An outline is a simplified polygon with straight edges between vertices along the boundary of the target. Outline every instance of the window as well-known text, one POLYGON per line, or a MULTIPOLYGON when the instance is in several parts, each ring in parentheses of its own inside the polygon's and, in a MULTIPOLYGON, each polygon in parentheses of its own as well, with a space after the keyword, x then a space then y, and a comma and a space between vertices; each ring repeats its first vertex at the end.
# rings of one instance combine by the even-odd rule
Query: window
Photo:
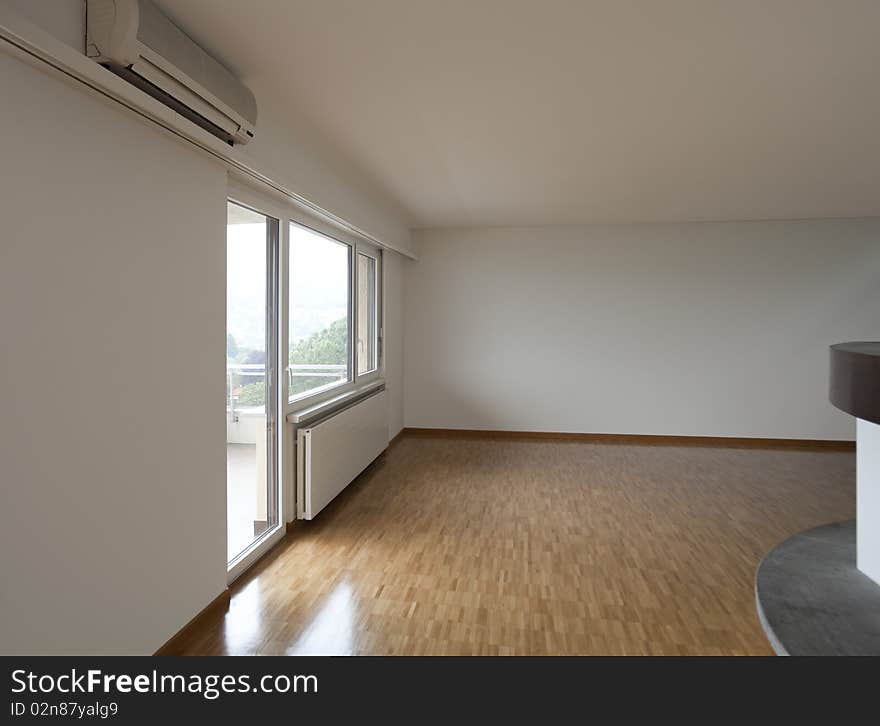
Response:
POLYGON ((337 386, 352 380, 350 337, 350 268, 351 250, 349 246, 291 221, 289 228, 289 331, 288 373, 289 400, 293 401, 337 386))
POLYGON ((357 256, 357 340, 356 355, 358 376, 363 375, 376 370, 378 366, 377 305, 377 276, 376 272, 377 262, 376 258, 359 252, 357 256))

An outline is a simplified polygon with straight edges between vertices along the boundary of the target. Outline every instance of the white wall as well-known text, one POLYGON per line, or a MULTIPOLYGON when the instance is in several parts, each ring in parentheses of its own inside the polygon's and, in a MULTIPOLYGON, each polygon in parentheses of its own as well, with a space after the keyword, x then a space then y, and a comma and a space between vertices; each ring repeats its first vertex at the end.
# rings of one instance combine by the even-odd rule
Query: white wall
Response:
POLYGON ((84 0, 0 0, 0 4, 7 5, 24 17, 62 41, 79 51, 83 51, 84 41, 84 0))
MULTIPOLYGON (((245 147, 247 155, 267 173, 280 173, 283 181, 303 196, 400 250, 412 251, 409 222, 403 210, 360 174, 323 141, 318 131, 277 105, 270 89, 258 79, 245 79, 258 99, 258 130, 255 140, 245 147)), ((403 323, 402 294, 404 257, 388 249, 384 255, 385 311, 385 372, 389 394, 389 441, 403 428, 403 354, 402 339, 403 323)), ((83 0, 0 0, 26 18, 77 50, 82 50, 84 29, 83 0)))
MULTIPOLYGON (((121 110, 0 52, 0 86, 8 103, 0 104, 3 171, 0 175, 0 322, 5 415, 0 422, 3 499, 1 519, 0 653, 151 653, 226 587, 226 510, 224 436, 225 263, 226 175, 222 166, 121 110)), ((350 184, 337 164, 327 164, 299 138, 294 152, 278 130, 285 121, 261 116, 261 124, 276 130, 265 135, 253 158, 272 159, 271 168, 321 194, 317 202, 377 235, 387 233, 408 244, 407 224, 358 184, 350 184)), ((82 32, 81 0, 0 0, 77 49, 82 32)), ((400 330, 385 331, 394 349, 388 362, 389 389, 395 396, 388 428, 402 426, 402 370, 400 330)), ((386 254, 389 328, 402 324, 400 257, 386 254)))
POLYGON ((277 106, 272 92, 257 80, 244 79, 256 96, 258 103, 258 120, 256 138, 245 147, 247 155, 255 161, 261 169, 271 172, 278 170, 282 175, 282 180, 304 197, 341 217, 386 243, 405 251, 411 250, 410 226, 402 209, 373 187, 329 147, 315 130, 309 127, 294 115, 277 106))
POLYGON ((404 345, 403 340, 405 312, 403 302, 404 268, 406 261, 401 255, 387 252, 383 257, 384 278, 385 330, 384 351, 386 386, 389 404, 389 441, 399 433, 404 425, 404 345))
POLYGON ((421 260, 408 266, 405 288, 405 423, 412 427, 648 434, 853 439, 854 421, 827 403, 828 345, 838 341, 878 338, 880 329, 880 219, 839 221, 685 224, 420 231, 414 238, 421 260))
POLYGON ((225 168, 104 103, 5 54, 0 54, 0 85, 8 102, 0 104, 3 170, 0 180, 0 219, 4 220, 0 250, 0 375, 4 388, 0 433, 3 488, 0 651, 32 653, 151 653, 226 587, 224 418, 225 236, 225 168))

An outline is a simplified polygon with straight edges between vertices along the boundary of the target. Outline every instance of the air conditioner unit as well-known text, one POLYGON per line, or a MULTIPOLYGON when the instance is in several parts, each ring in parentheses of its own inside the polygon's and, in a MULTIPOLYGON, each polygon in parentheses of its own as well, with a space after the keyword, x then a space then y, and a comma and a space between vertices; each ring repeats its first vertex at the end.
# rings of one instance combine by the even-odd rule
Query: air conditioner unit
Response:
POLYGON ((87 0, 86 54, 167 105, 228 143, 244 144, 254 137, 257 109, 254 95, 223 66, 209 55, 170 20, 149 0, 87 0))

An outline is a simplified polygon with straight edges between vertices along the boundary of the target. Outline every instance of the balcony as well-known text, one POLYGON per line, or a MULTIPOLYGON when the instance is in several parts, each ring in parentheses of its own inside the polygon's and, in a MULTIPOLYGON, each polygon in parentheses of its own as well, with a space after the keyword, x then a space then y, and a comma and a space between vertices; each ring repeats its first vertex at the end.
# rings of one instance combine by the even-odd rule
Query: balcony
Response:
MULTIPOLYGON (((227 362, 226 404, 227 412, 226 434, 227 446, 227 494, 228 560, 232 560, 269 528, 267 505, 267 480, 268 462, 265 401, 266 381, 265 363, 248 364, 227 362)), ((287 369, 288 389, 292 395, 312 394, 335 386, 347 379, 347 365, 310 364, 292 364, 287 369)))

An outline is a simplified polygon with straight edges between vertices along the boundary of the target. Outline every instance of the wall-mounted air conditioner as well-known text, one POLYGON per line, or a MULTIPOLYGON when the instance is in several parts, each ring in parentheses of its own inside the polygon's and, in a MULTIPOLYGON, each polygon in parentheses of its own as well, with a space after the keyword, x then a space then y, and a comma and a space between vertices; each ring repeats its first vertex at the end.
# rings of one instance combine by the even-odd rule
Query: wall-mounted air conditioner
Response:
POLYGON ((149 0, 87 0, 86 54, 228 143, 244 144, 254 137, 257 110, 255 96, 224 67, 210 56, 169 19, 149 0))

